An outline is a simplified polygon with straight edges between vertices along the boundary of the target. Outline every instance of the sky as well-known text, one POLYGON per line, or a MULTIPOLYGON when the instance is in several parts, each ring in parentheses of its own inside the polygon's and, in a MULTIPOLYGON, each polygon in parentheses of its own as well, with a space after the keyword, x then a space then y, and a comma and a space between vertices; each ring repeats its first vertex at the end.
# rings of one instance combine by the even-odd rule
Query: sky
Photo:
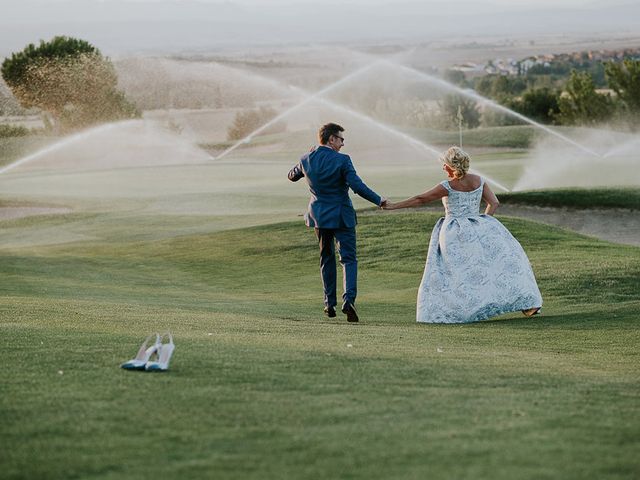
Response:
POLYGON ((640 2, 636 0, 489 0, 478 1, 462 0, 431 1, 427 0, 319 0, 86 0, 0 0, 0 58, 29 44, 60 35, 76 36, 89 41, 108 55, 140 53, 170 53, 219 49, 240 48, 244 46, 347 42, 374 43, 422 42, 464 37, 536 35, 585 33, 602 34, 607 32, 637 34, 640 30, 640 2))

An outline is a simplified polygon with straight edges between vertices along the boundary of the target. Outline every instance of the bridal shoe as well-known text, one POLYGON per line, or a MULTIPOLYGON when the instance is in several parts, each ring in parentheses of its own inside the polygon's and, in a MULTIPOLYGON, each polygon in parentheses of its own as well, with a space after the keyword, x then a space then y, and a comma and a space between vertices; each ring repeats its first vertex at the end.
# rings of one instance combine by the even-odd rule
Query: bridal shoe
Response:
POLYGON ((527 317, 531 317, 539 313, 540 313, 541 307, 533 307, 535 308, 525 309, 527 310, 522 310, 522 313, 527 317))
POLYGON ((159 333, 155 333, 146 338, 146 339, 141 346, 135 358, 121 364, 121 368, 129 370, 144 370, 147 363, 153 354, 157 352, 161 345, 159 333), (155 343, 147 348, 147 345, 155 334, 155 343))
POLYGON ((169 363, 175 347, 171 333, 169 332, 162 337, 168 336, 169 342, 160 345, 157 352, 157 361, 148 361, 144 368, 147 371, 167 371, 169 367, 169 363))

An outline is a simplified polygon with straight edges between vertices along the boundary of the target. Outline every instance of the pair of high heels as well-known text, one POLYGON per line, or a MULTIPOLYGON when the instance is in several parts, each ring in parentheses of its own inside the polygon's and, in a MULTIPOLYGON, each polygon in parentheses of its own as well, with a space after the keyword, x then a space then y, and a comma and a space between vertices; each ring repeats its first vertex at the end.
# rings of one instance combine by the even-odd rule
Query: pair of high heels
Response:
POLYGON ((142 344, 135 358, 121 364, 121 368, 128 370, 161 371, 167 371, 169 367, 169 363, 175 347, 171 333, 168 332, 161 337, 158 333, 150 335, 142 344), (148 345, 155 335, 155 341, 152 345, 148 345), (169 338, 167 343, 161 343, 165 337, 169 338), (151 362, 151 358, 155 355, 155 360, 151 362))

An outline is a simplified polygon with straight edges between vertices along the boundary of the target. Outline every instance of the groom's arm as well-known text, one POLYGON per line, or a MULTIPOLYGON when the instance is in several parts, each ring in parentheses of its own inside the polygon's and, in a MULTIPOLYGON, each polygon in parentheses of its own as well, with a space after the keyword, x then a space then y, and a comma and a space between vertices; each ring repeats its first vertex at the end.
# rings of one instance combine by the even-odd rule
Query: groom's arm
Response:
POLYGON ((350 188, 357 194, 363 198, 378 206, 382 206, 387 200, 382 198, 378 194, 369 188, 360 178, 357 174, 349 156, 347 156, 343 172, 346 181, 350 188))

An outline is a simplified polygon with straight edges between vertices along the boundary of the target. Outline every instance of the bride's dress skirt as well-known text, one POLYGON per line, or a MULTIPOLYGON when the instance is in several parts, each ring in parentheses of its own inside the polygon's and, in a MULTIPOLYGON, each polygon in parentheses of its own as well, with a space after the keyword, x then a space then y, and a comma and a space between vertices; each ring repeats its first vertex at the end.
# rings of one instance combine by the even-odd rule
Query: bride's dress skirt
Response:
POLYGON ((427 323, 466 323, 479 321, 502 314, 542 306, 542 298, 528 259, 520 244, 494 216, 484 215, 456 216, 449 215, 437 221, 431 236, 426 264, 418 295, 417 308, 417 321, 427 323))

